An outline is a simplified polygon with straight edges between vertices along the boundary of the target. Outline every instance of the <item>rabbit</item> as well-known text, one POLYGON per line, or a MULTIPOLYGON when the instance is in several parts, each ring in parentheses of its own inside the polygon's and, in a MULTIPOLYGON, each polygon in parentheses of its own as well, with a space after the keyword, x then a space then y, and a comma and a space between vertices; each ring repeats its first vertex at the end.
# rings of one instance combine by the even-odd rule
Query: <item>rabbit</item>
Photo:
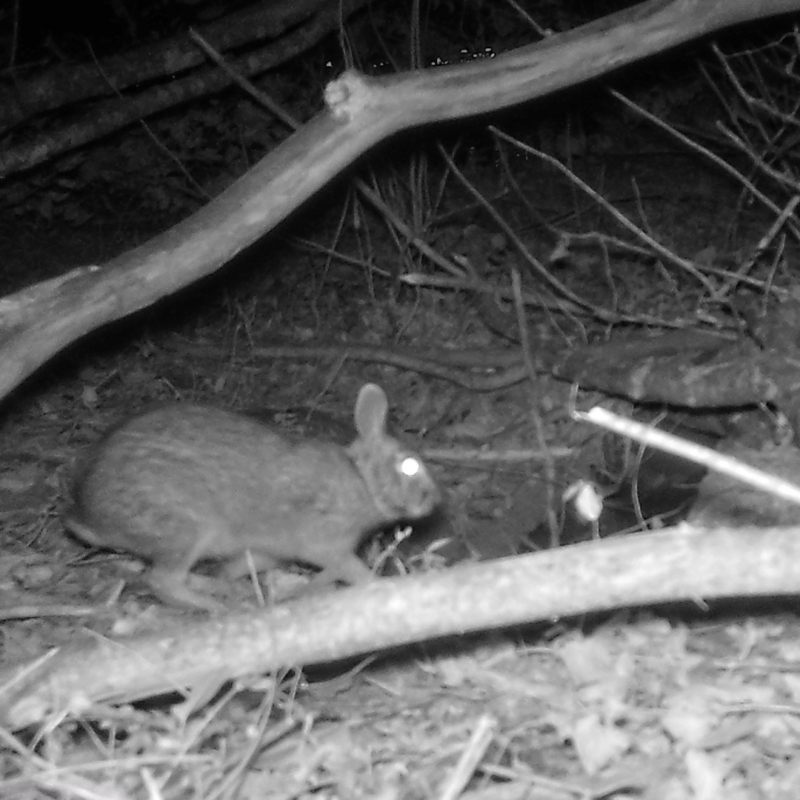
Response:
POLYGON ((72 504, 63 517, 65 527, 79 539, 93 546, 129 552, 149 562, 148 581, 158 598, 169 604, 209 610, 219 610, 221 604, 188 588, 188 574, 199 560, 226 561, 226 574, 232 579, 248 572, 248 552, 259 571, 282 563, 297 562, 321 568, 315 583, 356 583, 372 578, 372 573, 354 552, 363 538, 381 527, 404 520, 418 520, 431 514, 441 503, 441 494, 422 461, 386 432, 388 401, 381 387, 369 383, 361 387, 355 407, 356 439, 347 446, 311 439, 294 440, 245 415, 205 405, 174 403, 135 416, 107 433, 90 452, 77 472, 72 491, 72 504))

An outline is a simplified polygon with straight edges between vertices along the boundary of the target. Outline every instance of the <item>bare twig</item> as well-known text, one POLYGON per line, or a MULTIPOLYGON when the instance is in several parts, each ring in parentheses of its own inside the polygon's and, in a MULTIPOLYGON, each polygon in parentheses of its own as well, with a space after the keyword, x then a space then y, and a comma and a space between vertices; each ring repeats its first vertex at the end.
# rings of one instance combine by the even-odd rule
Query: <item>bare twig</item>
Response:
POLYGON ((522 142, 492 127, 496 135, 525 152, 534 156, 555 168, 605 210, 622 226, 648 245, 653 251, 669 262, 683 269, 695 278, 710 294, 714 295, 715 287, 706 276, 695 267, 693 263, 677 255, 659 242, 634 223, 560 161, 554 157, 544 152, 522 142))

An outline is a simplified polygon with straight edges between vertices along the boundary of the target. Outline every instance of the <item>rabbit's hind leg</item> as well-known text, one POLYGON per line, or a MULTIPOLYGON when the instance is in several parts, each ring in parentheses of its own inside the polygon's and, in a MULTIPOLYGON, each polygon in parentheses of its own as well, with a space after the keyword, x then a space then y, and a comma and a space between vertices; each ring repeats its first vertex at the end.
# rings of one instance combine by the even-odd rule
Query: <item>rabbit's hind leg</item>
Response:
MULTIPOLYGON (((149 586, 155 595, 165 604, 180 607, 215 612, 227 610, 226 605, 209 594, 202 594, 191 589, 187 584, 189 577, 188 572, 174 569, 168 566, 160 565, 151 567, 146 577, 149 586)), ((192 576, 192 579, 200 580, 218 585, 218 582, 204 576, 192 576)))
POLYGON ((208 552, 203 539, 199 538, 194 546, 187 551, 180 551, 169 553, 162 552, 154 559, 146 575, 146 579, 151 589, 160 600, 169 605, 211 611, 222 611, 227 609, 226 605, 212 596, 213 590, 221 590, 225 588, 224 582, 205 576, 196 575, 190 572, 200 558, 208 552), (203 584, 204 588, 202 593, 192 590, 188 584, 189 580, 203 584))
POLYGON ((308 585, 308 589, 314 591, 318 588, 340 582, 347 584, 354 584, 363 583, 373 580, 375 576, 366 564, 353 553, 348 553, 328 560, 321 564, 322 570, 314 575, 308 585))

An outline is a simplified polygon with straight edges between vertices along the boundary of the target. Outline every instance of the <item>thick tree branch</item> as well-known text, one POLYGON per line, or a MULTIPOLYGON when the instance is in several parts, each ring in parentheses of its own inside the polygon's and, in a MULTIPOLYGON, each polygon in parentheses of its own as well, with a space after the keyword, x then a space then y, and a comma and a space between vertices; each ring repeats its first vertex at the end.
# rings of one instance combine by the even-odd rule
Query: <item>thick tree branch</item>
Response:
MULTIPOLYGON (((17 125, 33 116, 68 105, 113 95, 138 84, 145 84, 166 76, 179 75, 206 63, 204 55, 184 33, 172 38, 149 44, 103 59, 97 63, 68 66, 60 65, 29 78, 17 76, 12 87, 0 90, 0 132, 17 125)), ((284 0, 275 2, 257 4, 198 28, 198 32, 220 53, 265 40, 278 40, 296 27, 305 28, 313 23, 314 17, 322 15, 333 22, 325 31, 333 30, 336 24, 368 0, 347 1, 342 8, 323 0, 284 0)), ((306 46, 313 44, 319 39, 309 39, 306 46)), ((290 55, 295 55, 303 50, 295 50, 290 55)))
MULTIPOLYGON (((151 55, 146 47, 92 66, 76 67, 72 82, 55 73, 42 86, 33 82, 12 95, 0 96, 0 112, 15 118, 23 111, 13 105, 18 101, 25 104, 25 115, 92 98, 99 99, 86 114, 66 126, 47 131, 16 146, 7 146, 0 153, 0 176, 12 174, 35 166, 182 103, 223 90, 234 82, 229 75, 215 67, 194 68, 206 62, 202 52, 187 36, 151 47, 159 51, 151 55), (130 92, 129 86, 186 71, 192 66, 192 72, 137 93, 130 92), (115 93, 128 89, 123 96, 115 93)), ((309 49, 336 28, 343 17, 365 4, 368 0, 343 0, 341 10, 337 4, 325 5, 281 38, 233 59, 230 64, 241 75, 251 77, 267 71, 309 49)), ((255 20, 248 41, 257 41, 272 29, 267 20, 255 20)), ((245 28, 252 16, 251 12, 243 19, 235 21, 237 26, 245 28)), ((216 39, 230 46, 219 31, 216 39)))
POLYGON ((135 250, 119 256, 102 267, 87 267, 9 296, 0 303, 0 339, 4 368, 0 374, 0 397, 5 395, 62 348, 95 328, 143 308, 213 272, 284 219, 368 149, 398 131, 438 121, 459 118, 517 104, 609 72, 621 66, 724 27, 751 19, 797 10, 800 0, 652 0, 633 8, 494 59, 379 78, 366 78, 350 71, 329 86, 326 95, 328 107, 219 196, 187 220, 135 250))
POLYGON ((653 533, 619 537, 417 575, 387 579, 285 603, 263 611, 238 612, 215 619, 182 624, 173 630, 114 640, 98 638, 55 652, 41 662, 0 673, 0 723, 15 729, 84 709, 93 702, 122 703, 227 679, 265 673, 292 666, 323 663, 444 636, 544 621, 629 606, 682 601, 701 603, 713 598, 766 596, 796 593, 800 582, 800 530, 794 528, 695 529, 687 527, 653 533))

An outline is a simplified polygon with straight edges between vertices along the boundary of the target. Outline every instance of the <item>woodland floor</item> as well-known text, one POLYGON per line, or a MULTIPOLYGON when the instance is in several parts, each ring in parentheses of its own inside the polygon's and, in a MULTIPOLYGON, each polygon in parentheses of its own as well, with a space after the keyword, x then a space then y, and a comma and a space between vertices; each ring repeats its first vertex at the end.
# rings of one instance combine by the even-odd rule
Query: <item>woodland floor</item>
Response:
MULTIPOLYGON (((792 607, 724 604, 705 612, 679 607, 575 620, 412 648, 369 663, 304 676, 292 671, 275 684, 257 680, 183 719, 169 707, 126 709, 112 725, 65 723, 39 741, 35 764, 27 763, 25 737, 3 747, 3 797, 345 797, 658 797, 795 798, 800 777, 800 734, 794 697, 800 625, 792 607), (480 762, 463 788, 459 776, 470 755, 480 762)), ((205 283, 72 347, 15 394, 2 415, 0 608, 30 610, 1 624, 1 666, 33 659, 52 647, 118 632, 133 633, 181 620, 183 613, 161 606, 135 579, 141 566, 134 558, 89 550, 66 535, 59 519, 76 457, 110 425, 157 400, 197 400, 270 414, 311 407, 324 412, 318 433, 341 439, 351 423, 354 396, 365 380, 381 383, 391 400, 393 429, 424 453, 452 448, 542 449, 531 423, 532 408, 541 418, 546 447, 569 449, 558 465, 557 499, 572 480, 596 477, 605 444, 601 436, 569 418, 570 386, 543 374, 537 382, 481 395, 416 372, 356 361, 276 359, 259 356, 259 348, 280 343, 374 343, 399 349, 513 347, 487 332, 466 293, 407 288, 394 279, 410 266, 377 218, 366 218, 358 235, 348 223, 336 249, 354 260, 327 262, 300 240, 331 246, 338 212, 329 211, 319 225, 320 205, 343 207, 344 185, 330 195, 205 283), (93 614, 51 617, 48 612, 88 606, 93 614)), ((687 153, 629 122, 605 120, 570 157, 574 169, 631 217, 644 218, 658 239, 686 257, 732 258, 769 223, 740 201, 737 187, 687 153)), ((77 266, 106 260, 163 229, 164 218, 149 211, 122 213, 118 207, 79 226, 26 220, 2 223, 6 292, 77 266)), ((435 540, 501 521, 515 491, 540 466, 430 459, 431 467, 448 496, 447 521, 417 549, 400 550, 407 569, 437 568, 435 540)), ((557 266, 558 278, 587 298, 672 318, 694 315, 699 300, 689 285, 646 262, 604 260, 589 250, 557 266)), ((514 157, 512 175, 538 214, 572 230, 616 232, 611 221, 558 175, 532 159, 514 157)), ((495 251, 487 272, 506 283, 515 257, 461 189, 446 194, 444 223, 429 226, 429 240, 439 251, 495 251)), ((508 193, 495 206, 532 252, 545 259, 553 246, 525 208, 508 193)), ((469 179, 489 198, 508 188, 495 160, 479 150, 462 164, 469 179)), ((563 342, 601 340, 610 332, 592 319, 579 326, 542 314, 536 324, 558 332, 563 342)), ((406 141, 380 181, 389 188, 408 178, 406 141)), ((748 424, 753 445, 770 430, 767 412, 751 411, 748 424)), ((256 603, 245 580, 231 602, 256 603)), ((391 544, 391 534, 368 548, 371 558, 391 544)), ((605 397, 583 393, 581 407, 605 397)))

